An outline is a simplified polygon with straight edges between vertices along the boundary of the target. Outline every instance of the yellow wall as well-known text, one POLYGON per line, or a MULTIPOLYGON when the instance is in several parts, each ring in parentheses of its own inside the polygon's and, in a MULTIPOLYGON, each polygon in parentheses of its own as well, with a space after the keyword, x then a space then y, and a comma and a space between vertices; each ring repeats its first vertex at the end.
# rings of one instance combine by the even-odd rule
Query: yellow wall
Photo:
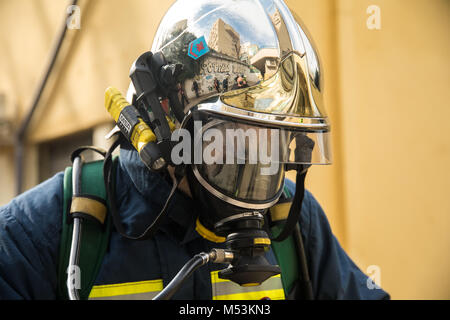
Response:
MULTIPOLYGON (((450 299, 450 201, 448 194, 450 187, 450 126, 446 123, 450 117, 449 99, 450 67, 450 0, 285 0, 291 8, 303 20, 315 40, 321 56, 325 77, 325 101, 332 125, 333 166, 311 168, 307 184, 326 211, 335 234, 345 249, 364 272, 369 265, 378 265, 381 271, 381 285, 396 299, 450 299), (381 8, 381 30, 368 30, 366 23, 369 16, 365 11, 372 4, 381 8)), ((29 145, 106 123, 110 119, 103 108, 104 89, 112 84, 124 92, 128 85, 128 74, 131 64, 139 54, 149 49, 153 35, 162 16, 172 1, 120 0, 81 0, 81 31, 68 30, 68 39, 32 126, 29 145)), ((44 69, 53 39, 60 27, 63 14, 68 2, 49 0, 0 0, 0 92, 6 92, 13 106, 23 115, 30 102, 38 80, 44 69)), ((0 204, 5 203, 13 195, 14 185, 12 148, 1 147, 0 152, 0 175, 5 182, 0 185, 0 204)), ((27 176, 29 187, 36 180, 30 168, 27 176)))
POLYGON ((339 73, 343 163, 346 211, 346 244, 352 255, 362 267, 375 263, 381 267, 383 285, 397 298, 450 298, 450 232, 450 202, 448 198, 450 187, 450 127, 447 120, 450 116, 449 103, 450 40, 448 32, 450 28, 450 2, 445 0, 439 1, 339 1, 337 8, 339 39, 339 73), (382 15, 382 26, 380 31, 369 31, 365 26, 365 8, 375 2, 380 6, 382 15))

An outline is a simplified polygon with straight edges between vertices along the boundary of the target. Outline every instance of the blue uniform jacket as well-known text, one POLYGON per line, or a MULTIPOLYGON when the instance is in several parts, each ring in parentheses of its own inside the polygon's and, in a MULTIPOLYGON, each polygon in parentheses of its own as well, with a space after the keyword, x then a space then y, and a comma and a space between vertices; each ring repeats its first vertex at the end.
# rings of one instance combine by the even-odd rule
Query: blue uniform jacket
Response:
MULTIPOLYGON (((56 299, 58 253, 62 224, 63 172, 12 200, 9 204, 0 208, 0 299, 56 299)), ((170 281, 185 263, 194 255, 202 251, 206 251, 218 245, 201 238, 195 230, 195 218, 192 200, 178 191, 169 207, 168 217, 158 233, 151 239, 144 241, 134 241, 123 238, 114 230, 111 237, 110 244, 91 293, 91 298, 133 298, 142 299, 151 297, 170 281)), ((385 299, 390 297, 385 291, 367 285, 368 279, 345 253, 332 233, 325 214, 310 192, 306 191, 300 221, 315 299, 385 299)), ((122 149, 117 177, 116 196, 120 214, 128 233, 135 235, 141 234, 159 212, 169 193, 171 186, 160 176, 149 171, 140 160, 137 152, 122 149)), ((215 271, 223 266, 209 264, 198 269, 176 294, 173 299, 262 298, 253 292, 259 288, 246 289, 219 279, 215 271)), ((276 291, 274 279, 266 291, 275 295, 271 298, 283 298, 282 290, 276 291)), ((274 254, 269 250, 267 257, 271 263, 277 263, 274 254)), ((286 184, 293 194, 296 185, 286 179, 286 184)))

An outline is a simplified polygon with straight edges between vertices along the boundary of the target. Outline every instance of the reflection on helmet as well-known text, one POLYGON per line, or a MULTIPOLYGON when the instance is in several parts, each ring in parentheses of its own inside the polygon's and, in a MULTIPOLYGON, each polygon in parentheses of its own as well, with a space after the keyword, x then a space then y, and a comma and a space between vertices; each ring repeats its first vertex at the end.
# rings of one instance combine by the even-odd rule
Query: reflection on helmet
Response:
POLYGON ((162 21, 154 41, 152 51, 161 51, 169 62, 182 64, 185 68, 179 79, 183 104, 186 111, 214 96, 221 97, 213 111, 233 117, 247 117, 264 122, 271 122, 281 126, 308 127, 328 131, 327 118, 323 106, 320 64, 316 52, 304 31, 294 19, 288 9, 282 1, 272 0, 253 0, 195 1, 179 0, 170 9, 162 21))

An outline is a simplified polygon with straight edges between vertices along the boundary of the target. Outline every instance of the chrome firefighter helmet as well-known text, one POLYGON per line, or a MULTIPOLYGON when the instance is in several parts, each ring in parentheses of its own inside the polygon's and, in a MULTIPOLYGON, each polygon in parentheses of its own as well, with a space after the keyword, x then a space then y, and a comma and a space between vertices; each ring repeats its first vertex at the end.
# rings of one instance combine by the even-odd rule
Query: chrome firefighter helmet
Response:
MULTIPOLYGON (((217 103, 202 107, 223 115, 283 127, 303 128, 307 130, 323 130, 328 131, 329 127, 323 104, 323 91, 320 64, 317 52, 304 30, 294 18, 284 2, 279 0, 244 0, 198 1, 178 0, 169 10, 160 24, 153 43, 152 52, 161 51, 170 63, 181 63, 185 69, 179 77, 181 90, 189 102, 185 102, 185 111, 212 97, 216 97, 217 103)), ((314 160, 321 163, 327 160, 322 158, 314 160)))
MULTIPOLYGON (((191 184, 192 191, 205 202, 205 206, 213 211, 225 204, 235 208, 254 210, 265 210, 278 201, 282 190, 286 164, 330 164, 329 135, 330 128, 323 104, 323 89, 322 74, 318 55, 303 26, 295 20, 285 3, 280 0, 177 0, 162 19, 150 51, 162 53, 169 64, 181 64, 183 68, 177 79, 180 100, 186 115, 180 126, 191 131, 200 131, 200 138, 211 128, 228 138, 230 130, 241 133, 233 138, 244 140, 254 138, 244 142, 244 151, 228 158, 230 150, 236 151, 236 147, 219 152, 215 148, 214 163, 194 162, 191 167, 195 182, 191 184), (260 151, 252 148, 255 144, 270 149, 269 162, 259 161, 253 162, 255 154, 260 155, 260 151), (223 203, 214 205, 213 200, 220 199, 223 203), (202 125, 197 127, 193 124, 196 120, 202 125)), ((214 139, 200 139, 193 143, 202 146, 201 150, 207 149, 214 139)), ((230 216, 230 212, 206 222, 211 227, 230 216)))

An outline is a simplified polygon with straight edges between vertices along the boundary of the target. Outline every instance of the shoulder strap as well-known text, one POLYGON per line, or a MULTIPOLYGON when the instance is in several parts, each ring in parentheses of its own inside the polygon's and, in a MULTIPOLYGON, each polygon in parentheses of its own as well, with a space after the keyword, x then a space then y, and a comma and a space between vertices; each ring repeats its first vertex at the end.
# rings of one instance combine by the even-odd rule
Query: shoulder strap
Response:
MULTIPOLYGON (((295 232, 291 234, 282 241, 272 241, 271 245, 281 270, 281 278, 287 299, 312 299, 312 289, 309 277, 305 251, 301 237, 299 222, 294 227, 295 232)), ((291 208, 293 200, 286 186, 284 189, 284 197, 274 206, 270 210, 271 233, 276 236, 279 236, 285 228, 284 224, 288 223, 288 218, 291 208)))
MULTIPOLYGON (((87 299, 89 295, 97 275, 108 246, 111 229, 111 219, 107 214, 103 225, 94 219, 85 219, 83 223, 80 252, 79 266, 80 270, 80 299, 87 299)), ((67 271, 69 260, 73 228, 72 218, 70 217, 71 207, 73 213, 72 188, 72 167, 68 167, 65 171, 64 182, 63 214, 62 219, 62 230, 59 255, 58 276, 58 297, 61 299, 68 299, 67 288, 67 271)), ((104 203, 108 204, 102 171, 103 161, 96 161, 83 164, 81 181, 82 195, 87 199, 95 199, 104 203)))
MULTIPOLYGON (((298 278, 299 274, 298 270, 299 266, 298 259, 296 252, 295 244, 292 234, 282 241, 272 241, 271 245, 281 270, 281 277, 287 298, 292 290, 298 278)), ((271 208, 270 207, 271 229, 271 233, 274 235, 279 235, 282 231, 285 222, 291 206, 291 201, 283 199, 271 208)), ((285 192, 287 191, 285 187, 285 192)))

